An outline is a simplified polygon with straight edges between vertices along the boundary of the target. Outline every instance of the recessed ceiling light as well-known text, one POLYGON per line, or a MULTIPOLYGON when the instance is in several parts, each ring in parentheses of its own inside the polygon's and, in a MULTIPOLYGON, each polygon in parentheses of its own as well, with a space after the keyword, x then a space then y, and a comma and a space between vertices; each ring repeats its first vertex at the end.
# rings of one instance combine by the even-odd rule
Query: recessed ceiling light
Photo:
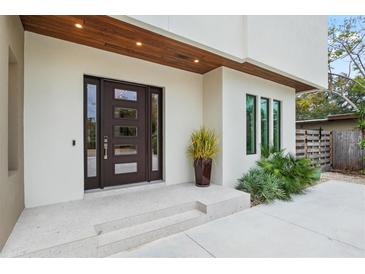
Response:
POLYGON ((81 29, 83 28, 82 24, 78 23, 77 24, 76 22, 75 27, 81 29))
POLYGON ((138 46, 142 46, 142 42, 136 42, 137 47, 138 46))
POLYGON ((196 59, 195 58, 194 63, 199 63, 199 61, 200 60, 196 59))

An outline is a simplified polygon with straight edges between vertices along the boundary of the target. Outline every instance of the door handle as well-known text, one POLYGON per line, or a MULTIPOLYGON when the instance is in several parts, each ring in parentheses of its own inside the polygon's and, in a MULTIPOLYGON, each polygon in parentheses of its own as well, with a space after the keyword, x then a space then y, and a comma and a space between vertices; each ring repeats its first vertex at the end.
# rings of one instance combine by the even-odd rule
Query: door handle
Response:
POLYGON ((104 136, 104 160, 107 160, 108 158, 108 136, 104 136))

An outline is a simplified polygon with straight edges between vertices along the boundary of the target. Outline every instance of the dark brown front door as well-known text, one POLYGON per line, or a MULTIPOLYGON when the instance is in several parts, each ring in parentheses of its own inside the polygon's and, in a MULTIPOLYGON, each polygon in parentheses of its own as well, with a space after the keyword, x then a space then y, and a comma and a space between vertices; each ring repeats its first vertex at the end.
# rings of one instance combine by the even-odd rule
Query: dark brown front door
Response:
POLYGON ((111 186, 146 181, 146 144, 147 140, 146 127, 146 87, 107 81, 103 81, 102 112, 102 123, 101 134, 103 145, 102 167, 104 186, 111 186))
POLYGON ((162 179, 162 90, 159 88, 111 80, 85 77, 86 100, 85 105, 85 166, 85 189, 111 186, 162 179), (92 112, 87 108, 93 108, 92 112))

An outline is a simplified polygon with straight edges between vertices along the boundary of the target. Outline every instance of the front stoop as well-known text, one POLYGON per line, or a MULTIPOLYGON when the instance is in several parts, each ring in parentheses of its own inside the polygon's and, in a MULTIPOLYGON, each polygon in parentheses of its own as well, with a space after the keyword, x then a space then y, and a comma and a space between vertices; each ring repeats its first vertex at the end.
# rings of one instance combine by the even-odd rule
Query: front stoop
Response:
POLYGON ((144 212, 140 214, 112 220, 94 225, 94 235, 70 242, 20 254, 12 254, 11 257, 106 257, 153 241, 200 225, 215 219, 235 213, 244 209, 249 208, 250 204, 249 194, 241 192, 234 195, 229 195, 220 200, 216 195, 215 199, 202 197, 201 201, 195 201, 182 203, 156 210, 144 212))

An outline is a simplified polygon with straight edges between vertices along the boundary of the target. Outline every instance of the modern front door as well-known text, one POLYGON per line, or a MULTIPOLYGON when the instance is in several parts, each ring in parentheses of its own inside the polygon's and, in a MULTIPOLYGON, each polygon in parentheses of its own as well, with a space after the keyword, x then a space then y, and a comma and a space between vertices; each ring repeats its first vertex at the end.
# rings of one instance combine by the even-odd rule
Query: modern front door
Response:
POLYGON ((146 181, 146 149, 147 145, 146 122, 146 87, 107 81, 103 81, 101 134, 103 145, 102 167, 104 186, 111 186, 136 182, 146 181))
POLYGON ((86 104, 85 121, 85 163, 87 167, 85 171, 85 189, 111 186, 162 179, 162 92, 161 88, 147 86, 105 79, 95 79, 95 77, 85 77, 86 104), (90 132, 90 115, 95 117, 94 133, 90 132), (95 91, 96 95, 90 96, 90 90, 95 91), (89 108, 94 108, 94 114, 89 108), (94 102, 93 106, 90 101, 94 102))

